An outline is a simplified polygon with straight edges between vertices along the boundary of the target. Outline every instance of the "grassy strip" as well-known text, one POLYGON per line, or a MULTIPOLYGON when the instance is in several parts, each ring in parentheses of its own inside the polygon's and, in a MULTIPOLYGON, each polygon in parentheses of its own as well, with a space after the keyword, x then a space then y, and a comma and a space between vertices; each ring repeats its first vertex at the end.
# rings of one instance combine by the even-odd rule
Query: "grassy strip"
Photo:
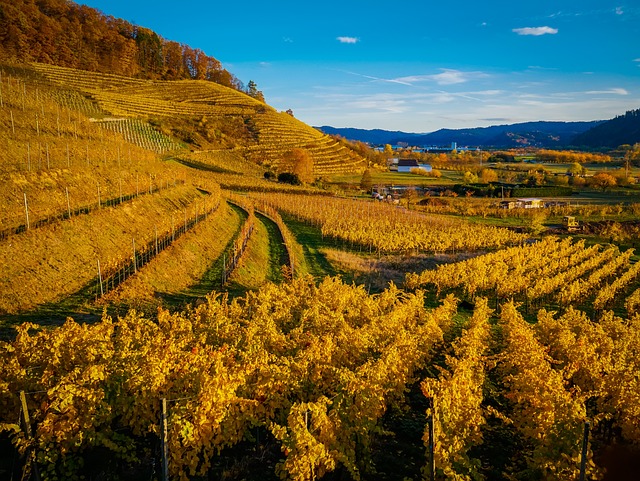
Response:
POLYGON ((304 272, 310 274, 316 278, 321 278, 327 276, 334 276, 342 273, 333 266, 322 252, 322 248, 331 248, 335 246, 332 240, 323 238, 320 229, 295 219, 291 216, 284 214, 283 220, 295 238, 296 242, 302 246, 304 257, 298 261, 298 272, 304 272))
POLYGON ((276 225, 263 215, 257 214, 257 222, 253 233, 248 243, 247 248, 238 267, 232 274, 227 286, 228 291, 232 297, 244 295, 247 291, 257 289, 267 281, 281 282, 283 278, 281 266, 287 263, 286 252, 284 248, 282 237, 276 225))
POLYGON ((236 236, 244 219, 237 208, 222 203, 218 211, 160 254, 148 265, 127 281, 118 289, 105 297, 104 302, 127 308, 133 307, 138 310, 151 311, 160 306, 170 307, 180 309, 186 304, 204 296, 213 290, 220 287, 220 275, 216 275, 215 267, 228 245, 236 236))

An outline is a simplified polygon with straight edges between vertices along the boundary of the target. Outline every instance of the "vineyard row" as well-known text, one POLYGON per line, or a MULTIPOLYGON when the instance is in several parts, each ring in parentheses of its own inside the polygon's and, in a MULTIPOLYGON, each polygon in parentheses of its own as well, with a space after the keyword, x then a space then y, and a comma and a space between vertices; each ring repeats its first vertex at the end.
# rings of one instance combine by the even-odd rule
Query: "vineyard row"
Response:
POLYGON ((95 296, 96 299, 100 298, 112 291, 129 278, 137 273, 137 271, 153 260, 157 255, 168 247, 176 240, 193 228, 200 222, 206 220, 207 216, 216 211, 220 204, 219 198, 216 204, 201 212, 196 211, 195 215, 188 219, 185 212, 184 223, 181 223, 176 227, 172 219, 172 226, 171 230, 159 236, 156 228, 155 239, 141 248, 136 248, 135 239, 132 240, 132 248, 133 254, 130 260, 126 261, 115 267, 115 273, 112 268, 106 275, 103 275, 99 259, 97 263, 98 275, 96 279, 95 296))
MULTIPOLYGON (((37 228, 52 224, 60 221, 67 220, 75 216, 87 214, 105 207, 113 207, 134 199, 139 197, 141 193, 139 189, 134 193, 123 194, 122 191, 119 196, 101 201, 99 186, 98 187, 98 199, 96 203, 92 204, 87 204, 80 207, 71 208, 68 189, 64 189, 67 203, 67 210, 61 213, 49 215, 34 221, 30 212, 27 194, 24 194, 24 201, 26 222, 16 227, 0 230, 0 242, 10 236, 15 235, 37 228)), ((181 185, 185 184, 184 180, 175 179, 171 186, 168 181, 163 188, 161 184, 154 189, 151 183, 148 192, 146 190, 142 191, 142 195, 151 194, 181 185)))

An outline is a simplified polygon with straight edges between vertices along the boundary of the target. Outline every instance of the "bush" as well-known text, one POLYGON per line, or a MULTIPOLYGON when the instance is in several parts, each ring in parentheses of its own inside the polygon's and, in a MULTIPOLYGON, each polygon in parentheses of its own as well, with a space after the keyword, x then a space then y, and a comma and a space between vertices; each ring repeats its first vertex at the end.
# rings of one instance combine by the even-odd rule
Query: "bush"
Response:
POLYGON ((300 179, 297 174, 292 173, 288 172, 283 172, 278 175, 278 182, 283 183, 285 183, 293 185, 301 185, 301 183, 300 179))

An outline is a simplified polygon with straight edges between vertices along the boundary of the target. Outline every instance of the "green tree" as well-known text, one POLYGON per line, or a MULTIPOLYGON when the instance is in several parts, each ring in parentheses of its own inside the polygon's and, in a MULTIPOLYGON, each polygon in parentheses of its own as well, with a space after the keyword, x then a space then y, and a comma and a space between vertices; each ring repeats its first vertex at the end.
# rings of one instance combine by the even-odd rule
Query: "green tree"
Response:
POLYGON ((296 174, 289 172, 282 172, 277 176, 278 182, 291 184, 294 185, 300 185, 301 183, 299 178, 296 174))
POLYGON ((567 172, 573 175, 582 175, 586 172, 586 168, 578 162, 574 162, 568 169, 567 172))
POLYGON ((262 92, 257 88, 257 84, 252 80, 250 80, 247 86, 247 90, 246 93, 253 98, 258 100, 262 102, 265 102, 264 96, 262 92))

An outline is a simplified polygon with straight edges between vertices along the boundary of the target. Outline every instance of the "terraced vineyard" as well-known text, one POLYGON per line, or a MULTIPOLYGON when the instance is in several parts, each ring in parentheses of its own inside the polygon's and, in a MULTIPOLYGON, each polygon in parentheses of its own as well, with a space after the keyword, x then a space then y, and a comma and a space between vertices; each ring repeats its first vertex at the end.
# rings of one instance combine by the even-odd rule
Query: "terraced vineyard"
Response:
POLYGON ((104 118, 96 121, 105 128, 121 134, 124 139, 129 142, 145 149, 161 154, 183 150, 185 146, 153 128, 151 125, 138 119, 122 118, 104 118))
POLYGON ((185 185, 144 196, 116 207, 97 210, 90 215, 74 217, 59 223, 28 231, 14 239, 10 238, 0 244, 0 268, 3 274, 0 284, 0 314, 13 314, 64 298, 73 294, 88 286, 95 286, 94 280, 98 278, 98 261, 102 272, 108 273, 127 261, 136 250, 153 243, 159 233, 171 232, 178 223, 185 222, 217 201, 194 187, 185 185))
POLYGON ((363 169, 365 164, 361 157, 326 135, 306 125, 288 114, 276 111, 267 105, 235 90, 206 81, 150 81, 125 78, 111 75, 77 71, 49 65, 35 64, 34 69, 48 80, 68 88, 76 89, 95 100, 102 110, 113 116, 143 119, 180 116, 184 118, 218 120, 239 119, 243 125, 251 119, 246 141, 239 147, 244 157, 266 167, 278 169, 285 154, 295 148, 302 148, 309 152, 314 161, 314 174, 318 176, 357 171, 363 169))

